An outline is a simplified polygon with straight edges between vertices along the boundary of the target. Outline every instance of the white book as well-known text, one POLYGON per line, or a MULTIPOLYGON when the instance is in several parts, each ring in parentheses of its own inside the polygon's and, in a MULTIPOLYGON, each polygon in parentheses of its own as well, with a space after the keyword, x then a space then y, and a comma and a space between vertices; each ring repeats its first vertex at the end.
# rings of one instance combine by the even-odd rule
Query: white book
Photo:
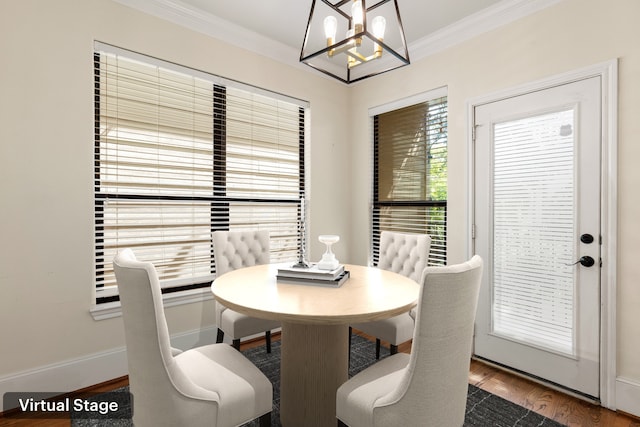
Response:
POLYGON ((340 276, 344 271, 344 265, 339 265, 336 269, 330 270, 322 270, 318 268, 317 264, 311 264, 309 268, 289 267, 280 267, 278 270, 278 276, 282 277, 301 278, 305 278, 325 280, 334 280, 340 276))
POLYGON ((349 279, 350 275, 350 271, 345 271, 334 279, 325 279, 294 277, 281 276, 281 275, 276 276, 277 281, 281 283, 318 286, 331 287, 335 288, 340 287, 343 283, 349 279))

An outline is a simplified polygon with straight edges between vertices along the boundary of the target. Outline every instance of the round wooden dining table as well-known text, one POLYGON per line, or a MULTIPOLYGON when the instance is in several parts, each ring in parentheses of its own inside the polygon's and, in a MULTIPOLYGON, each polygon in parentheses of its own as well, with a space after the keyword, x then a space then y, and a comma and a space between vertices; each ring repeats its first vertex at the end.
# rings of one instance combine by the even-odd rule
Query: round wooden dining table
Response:
POLYGON ((279 282, 276 278, 278 268, 285 265, 268 264, 234 270, 215 279, 212 285, 212 291, 216 300, 227 307, 249 316, 280 321, 282 326, 281 351, 280 418, 284 427, 316 426, 321 427, 336 425, 336 392, 338 387, 348 379, 349 350, 348 345, 348 324, 388 318, 408 311, 416 305, 420 286, 414 281, 402 275, 373 267, 345 265, 351 277, 339 287, 279 282))

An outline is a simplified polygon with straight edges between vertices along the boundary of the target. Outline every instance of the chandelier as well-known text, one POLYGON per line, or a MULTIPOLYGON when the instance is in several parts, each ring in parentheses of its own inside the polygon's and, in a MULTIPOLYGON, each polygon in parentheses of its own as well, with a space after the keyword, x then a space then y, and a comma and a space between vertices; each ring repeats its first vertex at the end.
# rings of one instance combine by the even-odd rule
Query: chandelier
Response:
POLYGON ((300 57, 300 61, 322 72, 348 84, 410 64, 402 23, 398 7, 397 0, 372 0, 365 4, 365 0, 343 0, 335 2, 327 0, 313 0, 300 57))

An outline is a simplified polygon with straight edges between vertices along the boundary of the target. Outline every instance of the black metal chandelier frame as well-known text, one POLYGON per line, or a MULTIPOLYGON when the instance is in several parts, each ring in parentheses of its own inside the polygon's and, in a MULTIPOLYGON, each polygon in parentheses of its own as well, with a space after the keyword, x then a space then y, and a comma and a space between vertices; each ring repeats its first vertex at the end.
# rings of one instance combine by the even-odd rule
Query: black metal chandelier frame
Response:
MULTIPOLYGON (((343 0, 333 3, 329 0, 313 0, 311 7, 303 45, 300 54, 300 62, 304 63, 309 66, 323 73, 348 84, 390 71, 410 64, 410 61, 402 22, 399 11, 397 0, 383 0, 379 1, 370 7, 366 8, 366 0, 361 0, 364 16, 362 30, 343 40, 336 42, 306 56, 304 54, 310 35, 312 20, 315 11, 316 1, 321 2, 349 21, 349 28, 353 28, 353 17, 341 10, 341 7, 353 1, 354 0, 343 0), (320 55, 329 54, 330 51, 344 49, 347 45, 352 44, 355 39, 366 37, 375 43, 381 45, 386 52, 391 54, 400 61, 400 65, 396 65, 363 75, 352 79, 351 70, 347 65, 347 75, 346 79, 321 67, 314 65, 310 61, 320 55), (389 2, 393 2, 396 17, 400 32, 403 55, 381 40, 375 37, 368 29, 366 16, 379 7, 389 2)), ((361 60, 362 56, 357 59, 361 60)))

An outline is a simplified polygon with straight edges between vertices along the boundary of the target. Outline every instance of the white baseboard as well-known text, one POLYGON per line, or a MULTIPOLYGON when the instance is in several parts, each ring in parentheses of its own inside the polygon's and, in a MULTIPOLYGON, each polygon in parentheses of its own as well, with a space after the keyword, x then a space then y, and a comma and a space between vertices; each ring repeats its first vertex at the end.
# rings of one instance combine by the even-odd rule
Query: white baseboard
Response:
POLYGON ((635 416, 640 417, 640 383, 620 377, 616 378, 616 409, 635 416))
MULTIPOLYGON (((128 371, 125 347, 110 350, 81 357, 5 376, 0 378, 0 396, 7 392, 49 392, 53 395, 71 392, 127 375, 128 371)), ((171 336, 171 341, 173 346, 184 350, 198 346, 215 343, 217 330, 217 326, 213 326, 191 331, 171 336)), ((4 408, 4 403, 0 399, 0 412, 8 410, 13 408, 4 408)))

